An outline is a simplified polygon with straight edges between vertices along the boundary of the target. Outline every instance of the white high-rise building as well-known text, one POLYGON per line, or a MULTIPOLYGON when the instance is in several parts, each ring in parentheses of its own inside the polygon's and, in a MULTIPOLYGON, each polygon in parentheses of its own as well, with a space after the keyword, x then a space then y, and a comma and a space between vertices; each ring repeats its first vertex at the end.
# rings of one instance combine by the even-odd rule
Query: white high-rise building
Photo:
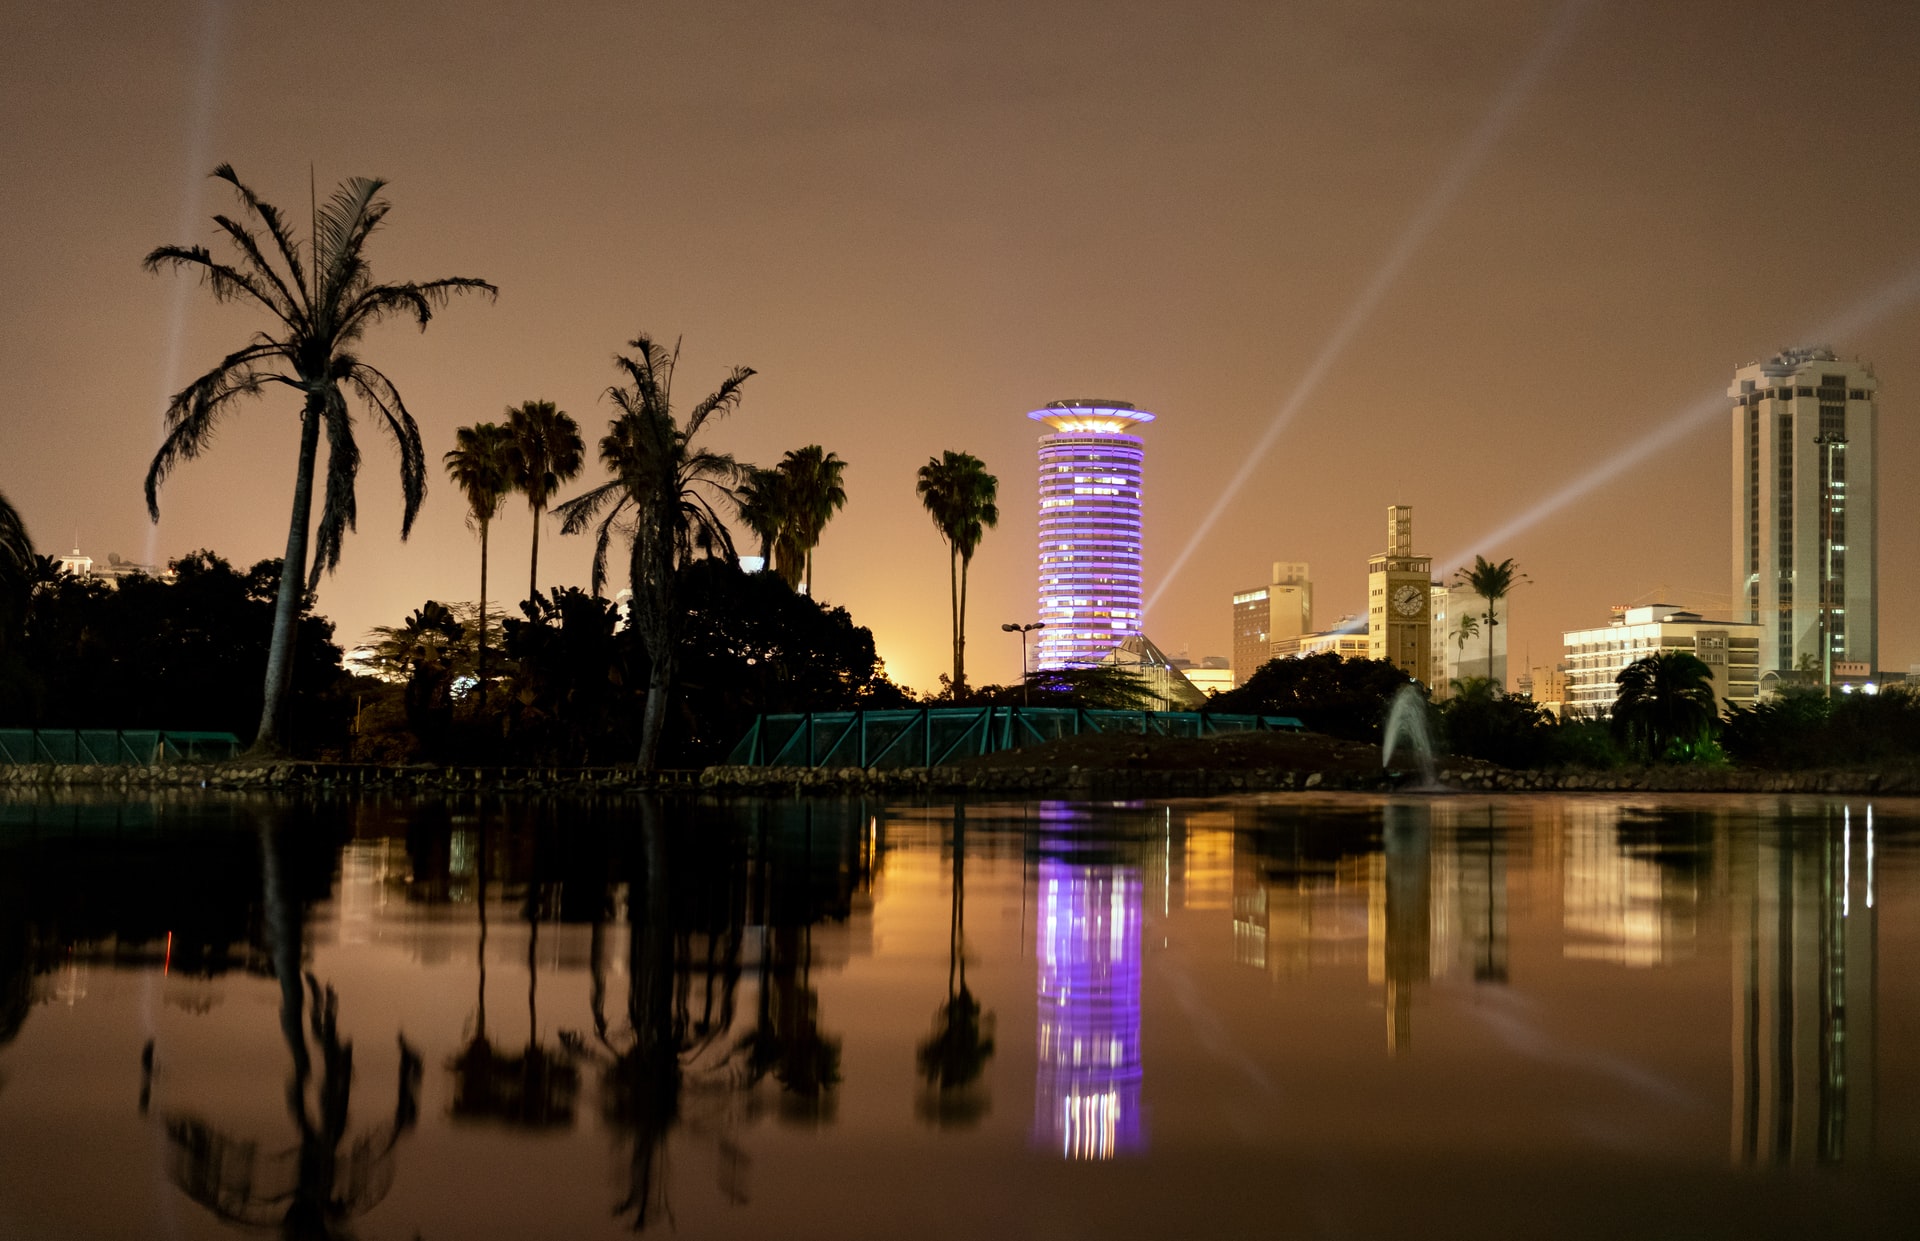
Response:
POLYGON ((1877 382, 1869 363, 1840 360, 1830 348, 1794 349, 1737 370, 1731 388, 1733 618, 1761 625, 1759 662, 1764 690, 1773 675, 1806 668, 1822 679, 1870 677, 1877 665, 1876 454, 1877 382))

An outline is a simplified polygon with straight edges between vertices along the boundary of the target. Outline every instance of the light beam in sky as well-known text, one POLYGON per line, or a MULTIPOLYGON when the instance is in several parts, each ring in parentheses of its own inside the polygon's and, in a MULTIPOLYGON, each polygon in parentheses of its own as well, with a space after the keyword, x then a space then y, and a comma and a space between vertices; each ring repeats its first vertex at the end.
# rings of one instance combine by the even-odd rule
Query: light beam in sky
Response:
MULTIPOLYGON (((1475 553, 1500 546, 1693 433, 1728 409, 1728 398, 1723 386, 1691 403, 1639 441, 1629 445, 1473 543, 1457 555, 1433 561, 1437 578, 1466 563, 1475 553)), ((1795 343, 1824 344, 1854 337, 1920 299, 1920 261, 1915 261, 1901 274, 1812 331, 1796 336, 1795 343)))
MULTIPOLYGON (((211 133, 220 74, 220 55, 227 19, 227 0, 203 0, 200 13, 198 61, 193 78, 193 92, 186 130, 180 222, 177 235, 184 244, 201 216, 204 183, 210 170, 211 133)), ((163 413, 156 430, 155 451, 165 439, 164 411, 173 394, 179 389, 190 296, 198 289, 197 281, 174 279, 167 314, 167 328, 160 372, 162 387, 158 408, 163 413)), ((143 564, 155 565, 158 554, 159 522, 149 522, 143 564)))
POLYGON ((1549 68, 1572 40, 1580 14, 1591 0, 1567 0, 1545 36, 1467 140, 1456 159, 1425 200, 1302 377, 1292 385, 1289 395, 1259 440, 1242 457, 1240 465, 1147 600, 1144 611, 1151 611, 1263 460, 1281 434, 1398 279, 1402 271, 1459 196, 1549 68))

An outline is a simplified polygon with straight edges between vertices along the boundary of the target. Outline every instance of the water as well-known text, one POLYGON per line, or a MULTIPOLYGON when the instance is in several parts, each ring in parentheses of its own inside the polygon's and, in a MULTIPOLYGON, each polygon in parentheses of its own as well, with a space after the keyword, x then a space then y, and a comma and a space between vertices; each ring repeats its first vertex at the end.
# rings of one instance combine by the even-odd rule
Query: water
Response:
POLYGON ((0 802, 0 1237, 614 1237, 642 1228, 683 1237, 1315 1235, 1701 1237, 1907 1235, 1920 1167, 1919 805, 1852 798, 1271 798, 1124 805, 799 803, 658 806, 230 800, 0 802))
POLYGON ((1435 763, 1435 749, 1429 724, 1427 700, 1419 689, 1412 684, 1400 687, 1391 703, 1383 732, 1382 761, 1383 769, 1393 770, 1393 759, 1403 745, 1409 750, 1416 769, 1421 775, 1421 787, 1427 789, 1439 788, 1435 763))

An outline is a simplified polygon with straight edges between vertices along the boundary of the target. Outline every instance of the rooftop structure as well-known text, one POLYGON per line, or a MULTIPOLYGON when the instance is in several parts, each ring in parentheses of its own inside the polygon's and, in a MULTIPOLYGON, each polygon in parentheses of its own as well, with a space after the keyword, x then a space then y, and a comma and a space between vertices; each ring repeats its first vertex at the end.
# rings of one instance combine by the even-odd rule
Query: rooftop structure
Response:
POLYGON ((1758 663, 1762 624, 1705 620, 1698 614, 1666 603, 1618 609, 1608 626, 1563 633, 1566 668, 1565 713, 1589 718, 1610 712, 1618 696, 1617 675, 1630 664, 1661 651, 1683 651, 1699 658, 1712 671, 1715 702, 1752 707, 1758 696, 1758 663))

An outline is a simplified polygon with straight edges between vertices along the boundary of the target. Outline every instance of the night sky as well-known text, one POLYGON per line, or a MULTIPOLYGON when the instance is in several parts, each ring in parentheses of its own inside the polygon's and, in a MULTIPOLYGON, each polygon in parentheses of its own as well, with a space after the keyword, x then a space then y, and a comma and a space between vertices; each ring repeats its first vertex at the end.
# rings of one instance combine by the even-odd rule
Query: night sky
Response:
MULTIPOLYGON (((501 297, 456 303, 423 334, 392 322, 365 343, 420 419, 435 479, 412 541, 401 544, 394 457, 365 422, 359 529, 318 600, 347 644, 430 599, 473 598, 479 548, 438 462, 457 428, 532 398, 554 399, 598 440, 615 351, 638 332, 685 340, 677 395, 689 406, 738 364, 759 371, 712 443, 755 463, 816 442, 846 458, 849 502, 815 553, 816 592, 872 628, 895 679, 926 691, 947 661, 946 549, 914 496, 914 470, 946 448, 975 453, 1000 477, 1002 520, 975 557, 970 616, 972 680, 1017 677, 1019 648, 999 623, 1034 618, 1034 425, 1022 415, 1052 398, 1119 397, 1160 415, 1147 432, 1147 633, 1170 653, 1230 653, 1229 598, 1285 559, 1311 563, 1321 625, 1365 609, 1365 558, 1384 547, 1386 506, 1412 504, 1417 547, 1437 558, 1514 557, 1533 580, 1513 597, 1514 662, 1552 663, 1562 629, 1604 623, 1608 604, 1667 600, 1723 616, 1729 604, 1728 446, 1723 392, 1735 367, 1793 344, 1824 344, 1873 361, 1881 381, 1881 666, 1920 664, 1915 472, 1920 374, 1920 5, 1889 2, 1426 0, 1160 4, 394 3, 3 3, 0 15, 0 482, 43 550, 159 561, 205 546, 244 564, 283 549, 296 447, 296 400, 276 393, 237 411, 210 454, 172 476, 153 528, 139 492, 167 394, 246 339, 259 317, 138 264, 159 243, 213 242, 209 215, 234 203, 206 173, 221 162, 299 219, 310 180, 382 175, 395 208, 370 251, 378 279, 483 276, 501 297), (1654 448, 1537 519, 1524 519, 1594 470, 1652 441, 1654 448), (1174 572, 1237 470, 1248 479, 1174 572)), ((495 582, 524 581, 529 517, 516 497, 493 537, 495 582)), ((587 539, 542 538, 544 584, 587 584, 587 539)))

